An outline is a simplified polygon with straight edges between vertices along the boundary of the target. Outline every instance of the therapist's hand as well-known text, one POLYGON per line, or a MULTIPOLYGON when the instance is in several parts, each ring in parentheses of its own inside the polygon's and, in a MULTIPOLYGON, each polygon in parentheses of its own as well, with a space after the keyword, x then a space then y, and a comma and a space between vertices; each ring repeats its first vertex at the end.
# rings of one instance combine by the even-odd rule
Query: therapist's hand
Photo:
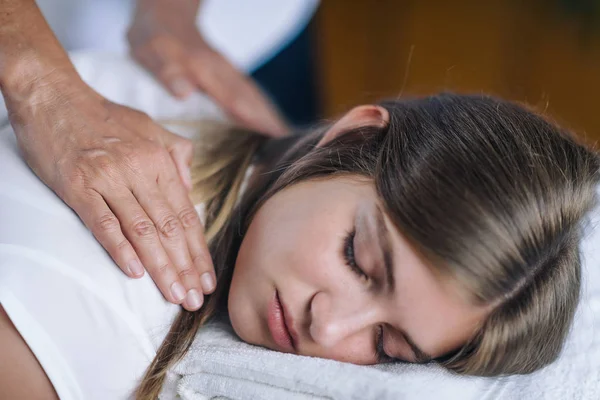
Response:
POLYGON ((201 222, 188 196, 189 178, 189 165, 192 155, 192 147, 189 141, 163 129, 143 113, 109 102, 83 83, 75 72, 63 73, 61 68, 51 68, 31 74, 37 78, 27 84, 20 84, 21 90, 10 91, 7 87, 4 93, 12 124, 25 159, 36 174, 74 210, 123 271, 131 277, 141 277, 146 269, 168 301, 182 305, 189 310, 200 309, 204 294, 214 291, 215 274, 204 236, 201 222), (213 283, 207 286, 200 277, 207 273, 213 283))
POLYGON ((251 79, 239 71, 220 54, 209 46, 202 37, 195 24, 199 0, 178 1, 168 0, 138 0, 135 14, 127 35, 133 57, 148 70, 175 96, 184 98, 196 90, 201 90, 211 97, 230 115, 238 122, 244 126, 274 137, 285 135, 289 130, 277 110, 251 79))

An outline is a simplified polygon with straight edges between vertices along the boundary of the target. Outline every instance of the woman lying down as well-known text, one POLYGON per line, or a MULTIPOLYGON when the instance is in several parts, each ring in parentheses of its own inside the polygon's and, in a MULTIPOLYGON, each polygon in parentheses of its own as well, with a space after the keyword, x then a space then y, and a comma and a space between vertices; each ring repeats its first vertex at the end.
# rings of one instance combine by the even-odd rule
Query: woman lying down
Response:
MULTIPOLYGON (((78 244, 65 245, 64 240, 92 240, 83 227, 60 201, 22 232, 1 233, 0 260, 0 296, 5 313, 40 363, 38 374, 46 375, 60 398, 120 398, 134 393, 140 399, 155 399, 170 368, 184 357, 199 328, 218 316, 227 316, 236 334, 246 342, 278 351, 361 364, 400 362, 436 363, 459 374, 487 376, 533 373, 558 357, 572 322, 580 294, 580 242, 586 215, 595 204, 599 172, 599 156, 566 131, 521 106, 489 97, 442 94, 436 96, 355 107, 333 124, 304 135, 269 140, 258 135, 220 126, 201 129, 193 169, 195 203, 204 205, 206 234, 217 274, 217 287, 196 313, 166 303, 150 279, 130 280, 105 258, 98 244, 94 254, 78 254, 78 244), (27 253, 16 237, 38 241, 40 247, 27 253), (102 269, 94 260, 106 263, 102 269)), ((20 200, 5 187, 0 197, 5 218, 39 213, 37 199, 20 200)), ((30 171, 13 193, 20 193, 35 179, 30 171)), ((2 147, 11 146, 6 136, 2 147)))

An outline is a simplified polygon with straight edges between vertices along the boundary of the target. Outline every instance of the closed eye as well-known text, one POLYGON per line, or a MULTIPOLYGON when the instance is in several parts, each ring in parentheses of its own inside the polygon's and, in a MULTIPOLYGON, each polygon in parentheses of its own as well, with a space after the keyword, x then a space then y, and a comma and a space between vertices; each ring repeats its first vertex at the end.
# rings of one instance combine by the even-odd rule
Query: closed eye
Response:
MULTIPOLYGON (((368 281, 370 278, 358 264, 355 255, 354 240, 357 230, 353 229, 348 232, 344 240, 343 252, 343 256, 349 268, 363 281, 368 281)), ((378 364, 383 363, 388 363, 401 360, 388 356, 385 352, 383 346, 384 345, 383 330, 383 326, 379 324, 375 336, 375 355, 378 364)))
POLYGON ((346 263, 354 273, 364 280, 368 280, 369 277, 360 266, 356 262, 354 246, 354 239, 356 234, 356 230, 354 229, 348 232, 345 238, 344 242, 343 251, 343 255, 346 263))

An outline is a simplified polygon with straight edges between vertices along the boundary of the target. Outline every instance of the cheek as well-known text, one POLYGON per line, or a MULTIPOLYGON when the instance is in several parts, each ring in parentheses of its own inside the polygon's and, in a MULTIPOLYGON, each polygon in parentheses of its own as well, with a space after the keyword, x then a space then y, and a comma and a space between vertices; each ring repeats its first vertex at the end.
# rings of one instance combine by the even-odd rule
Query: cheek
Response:
POLYGON ((344 233, 352 227, 352 219, 343 210, 315 205, 314 202, 306 202, 300 207, 287 206, 275 202, 271 204, 267 203, 256 215, 249 228, 241 248, 236 268, 252 268, 257 273, 279 279, 281 284, 282 275, 288 280, 296 278, 306 282, 317 282, 327 277, 332 269, 326 267, 334 263, 341 264, 340 251, 344 233))
POLYGON ((410 309, 405 309, 403 313, 406 326, 411 326, 414 332, 418 332, 420 342, 424 348, 431 349, 434 354, 441 355, 453 350, 465 342, 475 331, 485 314, 485 310, 468 305, 451 295, 436 286, 436 290, 432 289, 433 285, 428 282, 426 283, 414 278, 413 283, 402 288, 406 300, 406 304, 410 304, 410 309))
POLYGON ((373 348, 374 336, 371 332, 365 331, 361 331, 359 334, 348 337, 331 348, 320 348, 318 352, 314 354, 305 354, 316 357, 335 360, 342 362, 347 362, 360 365, 371 365, 376 364, 376 358, 372 351, 373 348))

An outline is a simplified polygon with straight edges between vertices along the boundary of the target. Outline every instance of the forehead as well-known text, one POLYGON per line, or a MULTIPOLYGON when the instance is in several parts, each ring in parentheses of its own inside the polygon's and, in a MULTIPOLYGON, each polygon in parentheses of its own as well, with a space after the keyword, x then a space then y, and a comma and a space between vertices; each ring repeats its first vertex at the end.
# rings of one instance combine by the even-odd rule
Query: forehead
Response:
POLYGON ((389 217, 384 214, 383 221, 388 233, 389 243, 393 256, 393 264, 396 289, 386 301, 390 302, 391 317, 400 325, 424 351, 434 355, 442 355, 459 347, 475 333, 489 312, 489 308, 471 304, 460 291, 456 283, 440 274, 434 272, 433 267, 413 248, 411 244, 392 223, 389 217))

